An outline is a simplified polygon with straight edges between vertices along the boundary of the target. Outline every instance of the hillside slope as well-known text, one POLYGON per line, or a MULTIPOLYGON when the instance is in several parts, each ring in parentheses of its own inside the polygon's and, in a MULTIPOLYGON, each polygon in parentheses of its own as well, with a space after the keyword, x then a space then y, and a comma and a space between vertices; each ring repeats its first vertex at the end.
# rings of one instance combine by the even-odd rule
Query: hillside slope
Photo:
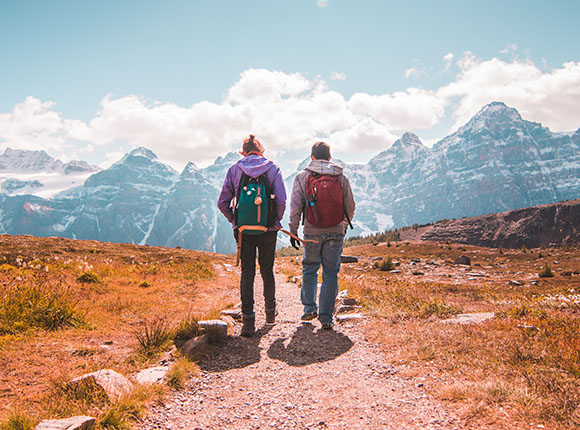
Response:
POLYGON ((570 201, 530 207, 516 210, 449 221, 445 220, 424 228, 420 230, 416 238, 429 241, 454 242, 480 246, 493 247, 516 248, 524 246, 531 248, 535 248, 543 246, 557 246, 577 244, 580 242, 580 199, 570 201))

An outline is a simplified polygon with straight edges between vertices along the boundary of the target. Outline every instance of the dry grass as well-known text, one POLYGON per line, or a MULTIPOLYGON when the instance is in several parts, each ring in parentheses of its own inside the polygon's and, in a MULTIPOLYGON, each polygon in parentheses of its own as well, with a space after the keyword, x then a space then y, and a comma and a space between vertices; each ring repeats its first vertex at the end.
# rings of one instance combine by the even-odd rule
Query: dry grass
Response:
MULTIPOLYGON (((103 368, 112 368, 125 375, 131 375, 155 358, 165 345, 157 344, 159 332, 154 329, 157 321, 165 321, 172 341, 181 326, 182 334, 195 328, 192 322, 219 314, 219 310, 238 300, 237 280, 219 268, 232 263, 232 257, 186 250, 50 238, 0 236, 0 384, 0 423, 18 429, 17 421, 34 422, 44 418, 63 417, 70 413, 93 413, 99 417, 116 407, 91 398, 91 393, 71 393, 64 389, 66 380, 103 368), (144 336, 141 347, 137 334, 144 336)), ((129 414, 126 407, 123 412, 112 412, 107 422, 117 422, 120 415, 129 414)), ((106 424, 110 428, 125 428, 121 425, 106 424)))
POLYGON ((529 428, 529 422, 545 424, 546 428, 572 429, 580 425, 580 277, 573 274, 580 271, 580 255, 578 248, 501 250, 433 243, 407 242, 388 247, 384 244, 349 248, 347 254, 364 256, 357 265, 343 265, 341 284, 359 299, 368 313, 376 317, 369 325, 369 336, 383 346, 394 363, 404 363, 422 373, 430 373, 433 393, 456 405, 468 425, 474 428, 529 428), (495 312, 496 317, 481 324, 442 324, 443 320, 458 313, 495 312), (378 256, 399 263, 400 275, 377 271, 371 258, 378 256), (472 267, 457 266, 450 263, 462 253, 471 257, 472 267), (542 277, 542 270, 549 267, 554 277, 542 277), (425 274, 420 277, 412 275, 418 270, 425 274))

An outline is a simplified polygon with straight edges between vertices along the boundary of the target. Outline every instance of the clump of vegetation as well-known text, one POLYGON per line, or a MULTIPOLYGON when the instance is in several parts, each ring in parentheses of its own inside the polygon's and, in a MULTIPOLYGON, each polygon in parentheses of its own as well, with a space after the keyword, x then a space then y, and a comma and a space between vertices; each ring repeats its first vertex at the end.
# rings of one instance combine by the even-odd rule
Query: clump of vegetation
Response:
POLYGON ((103 415, 99 421, 100 427, 104 429, 125 430, 130 430, 134 428, 134 423, 138 421, 141 415, 143 407, 141 404, 126 400, 122 400, 117 403, 103 415))
POLYGON ((143 331, 136 334, 135 336, 138 342, 138 347, 137 352, 146 358, 151 358, 158 354, 169 347, 173 338, 171 331, 165 321, 161 320, 158 320, 151 324, 144 324, 143 331))
POLYGON ((139 287, 146 288, 147 288, 151 287, 151 283, 149 281, 146 280, 142 281, 139 285, 139 287))
POLYGON ((100 283, 101 281, 99 275, 92 271, 87 271, 80 275, 77 279, 78 281, 84 283, 100 283))
POLYGON ((451 305, 444 302, 442 298, 432 297, 429 291, 429 285, 421 283, 420 287, 404 282, 395 281, 394 283, 389 282, 383 286, 371 286, 359 284, 349 285, 349 291, 353 291, 360 299, 361 303, 374 313, 384 317, 390 317, 395 319, 405 319, 411 317, 425 319, 434 315, 440 317, 445 317, 451 315, 456 315, 462 313, 462 309, 458 306, 451 305))
POLYGON ((196 318, 192 316, 188 316, 179 322, 174 332, 174 338, 175 342, 184 342, 188 340, 201 334, 201 329, 199 326, 196 318))
POLYGON ((179 358, 171 367, 167 375, 167 383, 171 388, 179 390, 184 388, 184 384, 188 377, 194 373, 195 373, 198 368, 195 364, 186 358, 179 358))
POLYGON ((28 416, 17 411, 12 411, 6 420, 0 423, 0 430, 32 430, 35 424, 33 420, 28 416))
POLYGON ((80 327, 86 324, 84 316, 77 308, 77 302, 67 289, 60 286, 51 285, 39 278, 33 278, 22 281, 13 281, 4 287, 3 293, 0 297, 0 335, 13 334, 39 328, 47 330, 56 330, 71 327, 80 327))
POLYGON ((395 228, 395 229, 386 231, 382 233, 377 233, 372 235, 366 236, 354 236, 345 240, 344 247, 386 242, 388 243, 393 242, 400 241, 400 232, 406 228, 399 229, 395 228))
POLYGON ((555 276, 549 264, 547 262, 544 267, 538 274, 540 277, 544 278, 549 277, 553 277, 555 276))
POLYGON ((377 268, 381 271, 390 271, 395 269, 395 265, 392 261, 392 257, 388 257, 385 261, 384 258, 380 263, 376 264, 376 268, 377 268))

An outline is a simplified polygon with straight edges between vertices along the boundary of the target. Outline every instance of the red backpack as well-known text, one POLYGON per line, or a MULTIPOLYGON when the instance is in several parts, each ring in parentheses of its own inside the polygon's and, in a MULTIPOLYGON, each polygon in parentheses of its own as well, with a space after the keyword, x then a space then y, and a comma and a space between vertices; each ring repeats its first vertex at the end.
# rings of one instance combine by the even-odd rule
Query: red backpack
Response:
POLYGON ((345 219, 345 211, 343 205, 343 190, 341 176, 322 175, 315 173, 310 173, 307 178, 306 187, 306 217, 309 223, 318 227, 331 227, 339 224, 345 219))

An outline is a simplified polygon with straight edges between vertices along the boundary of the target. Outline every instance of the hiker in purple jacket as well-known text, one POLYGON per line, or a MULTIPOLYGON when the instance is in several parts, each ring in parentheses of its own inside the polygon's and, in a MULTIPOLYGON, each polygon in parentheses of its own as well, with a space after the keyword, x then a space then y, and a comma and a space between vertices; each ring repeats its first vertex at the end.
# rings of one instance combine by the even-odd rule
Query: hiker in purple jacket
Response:
POLYGON ((234 228, 234 236, 238 242, 238 231, 235 221, 233 204, 238 196, 238 189, 243 173, 253 179, 265 175, 275 202, 274 225, 268 228, 266 232, 254 235, 244 234, 241 246, 241 274, 240 287, 243 323, 241 335, 247 337, 251 336, 255 330, 254 293, 255 263, 257 250, 260 272, 264 286, 265 311, 267 324, 274 324, 276 314, 275 281, 273 270, 278 229, 285 210, 286 202, 286 193, 282 175, 278 166, 263 156, 264 146, 251 134, 243 143, 241 153, 244 157, 229 168, 218 201, 218 208, 232 224, 234 228))

